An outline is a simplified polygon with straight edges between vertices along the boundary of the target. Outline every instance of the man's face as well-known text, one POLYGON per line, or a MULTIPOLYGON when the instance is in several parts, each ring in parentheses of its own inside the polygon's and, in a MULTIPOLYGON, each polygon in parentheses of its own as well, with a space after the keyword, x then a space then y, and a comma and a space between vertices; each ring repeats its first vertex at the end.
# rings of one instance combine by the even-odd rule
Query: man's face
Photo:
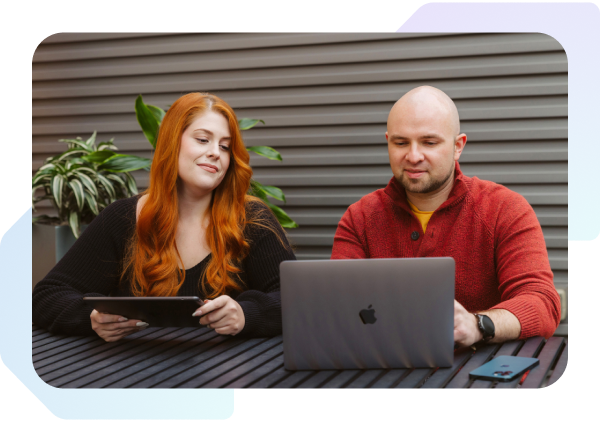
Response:
POLYGON ((408 192, 425 194, 439 191, 452 181, 455 163, 458 159, 464 145, 461 141, 463 135, 457 136, 457 127, 453 122, 451 115, 439 104, 411 104, 398 104, 392 109, 388 122, 388 130, 386 134, 390 163, 394 177, 408 192))

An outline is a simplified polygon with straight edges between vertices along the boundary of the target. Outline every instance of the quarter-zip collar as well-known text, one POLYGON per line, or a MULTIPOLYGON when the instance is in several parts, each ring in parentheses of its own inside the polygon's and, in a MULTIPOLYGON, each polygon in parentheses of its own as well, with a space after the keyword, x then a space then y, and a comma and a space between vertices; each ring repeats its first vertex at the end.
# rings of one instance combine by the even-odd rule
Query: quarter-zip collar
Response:
MULTIPOLYGON (((456 161, 453 186, 449 196, 445 202, 437 208, 434 212, 457 204, 464 199, 469 190, 469 177, 465 176, 460 169, 459 163, 456 161)), ((394 178, 393 176, 384 190, 384 191, 392 200, 394 204, 409 213, 412 213, 407 201, 406 192, 403 186, 394 178)))

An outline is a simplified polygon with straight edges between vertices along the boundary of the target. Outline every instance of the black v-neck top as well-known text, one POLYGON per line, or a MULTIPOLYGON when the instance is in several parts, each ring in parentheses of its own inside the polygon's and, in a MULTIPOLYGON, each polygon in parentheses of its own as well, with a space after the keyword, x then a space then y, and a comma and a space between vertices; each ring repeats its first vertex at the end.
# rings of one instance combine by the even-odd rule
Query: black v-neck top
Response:
MULTIPOLYGON (((136 207, 139 196, 116 201, 105 208, 85 230, 67 253, 33 290, 33 322, 37 325, 46 328, 51 332, 78 335, 95 335, 91 326, 90 315, 92 308, 81 299, 86 296, 131 296, 130 284, 125 281, 119 282, 127 243, 134 232, 136 220, 136 207)), ((249 254, 241 263, 240 277, 247 288, 243 292, 230 294, 242 307, 245 319, 245 326, 238 336, 274 336, 281 333, 281 306, 279 276, 279 263, 285 260, 296 260, 281 226, 269 210, 265 208, 260 217, 278 232, 283 244, 271 230, 251 224, 246 228, 245 235, 250 244, 249 254)), ((211 258, 210 254, 197 265, 185 271, 185 281, 178 292, 178 296, 197 296, 203 298, 199 280, 211 258)), ((267 208, 262 202, 250 205, 267 208)))

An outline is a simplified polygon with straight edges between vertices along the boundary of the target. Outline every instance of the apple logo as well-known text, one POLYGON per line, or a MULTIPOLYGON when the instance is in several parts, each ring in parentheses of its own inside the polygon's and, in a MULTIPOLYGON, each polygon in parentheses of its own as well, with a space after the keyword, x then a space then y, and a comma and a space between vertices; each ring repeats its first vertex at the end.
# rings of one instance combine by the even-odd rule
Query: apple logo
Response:
POLYGON ((371 309, 372 305, 369 305, 368 309, 364 309, 359 312, 359 315, 363 324, 373 324, 378 320, 375 316, 375 310, 371 309))

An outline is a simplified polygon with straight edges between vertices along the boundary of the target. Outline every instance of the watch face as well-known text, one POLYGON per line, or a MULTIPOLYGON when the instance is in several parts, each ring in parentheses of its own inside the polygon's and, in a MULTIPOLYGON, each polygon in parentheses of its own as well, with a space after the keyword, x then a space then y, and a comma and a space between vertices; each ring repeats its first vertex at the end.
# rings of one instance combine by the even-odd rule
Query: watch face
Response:
POLYGON ((489 317, 485 315, 481 315, 480 319, 484 330, 484 336, 489 337, 493 337, 495 334, 495 327, 492 321, 489 317))

